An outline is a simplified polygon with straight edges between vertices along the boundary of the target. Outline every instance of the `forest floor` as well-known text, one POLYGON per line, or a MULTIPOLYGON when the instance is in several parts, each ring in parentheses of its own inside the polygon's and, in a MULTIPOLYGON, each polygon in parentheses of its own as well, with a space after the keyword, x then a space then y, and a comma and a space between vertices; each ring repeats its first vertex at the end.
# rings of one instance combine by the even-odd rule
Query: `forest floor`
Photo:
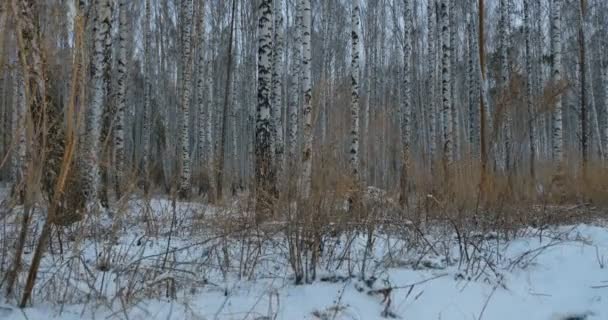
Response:
MULTIPOLYGON (((15 298, 0 300, 0 319, 147 319, 350 319, 481 320, 537 319, 542 320, 608 320, 608 224, 599 220, 593 223, 521 230, 507 240, 498 240, 495 233, 470 234, 479 241, 471 242, 465 252, 454 234, 440 227, 430 228, 424 239, 428 246, 410 246, 408 238, 378 230, 374 237, 374 252, 365 260, 366 236, 357 234, 328 241, 321 259, 316 282, 295 286, 288 258, 288 247, 284 235, 252 230, 234 232, 228 237, 206 223, 214 219, 214 209, 193 203, 177 203, 174 210, 170 201, 156 199, 148 202, 130 201, 123 210, 129 215, 114 213, 113 220, 104 215, 91 218, 55 237, 42 263, 30 308, 17 309, 15 298), (366 276, 361 280, 361 267, 366 260, 366 276)), ((2 242, 6 244, 18 224, 19 209, 3 218, 2 242)), ((26 271, 35 241, 33 236, 26 248, 24 262, 26 271)), ((11 252, 5 249, 2 270, 6 270, 11 252)), ((16 287, 18 295, 26 278, 23 271, 16 287)), ((41 225, 36 224, 30 227, 34 236, 41 225)))

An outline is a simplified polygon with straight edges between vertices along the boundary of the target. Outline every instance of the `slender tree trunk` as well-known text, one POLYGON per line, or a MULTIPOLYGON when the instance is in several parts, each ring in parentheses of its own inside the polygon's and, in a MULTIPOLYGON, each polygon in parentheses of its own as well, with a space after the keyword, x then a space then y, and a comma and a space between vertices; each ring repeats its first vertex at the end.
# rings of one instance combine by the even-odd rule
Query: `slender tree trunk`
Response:
POLYGON ((476 165, 480 159, 480 150, 479 145, 480 141, 479 122, 479 111, 477 106, 479 105, 479 91, 480 84, 478 68, 479 68, 477 44, 476 39, 476 34, 474 30, 474 11, 475 3, 469 6, 472 10, 468 17, 467 39, 468 45, 467 85, 468 89, 469 117, 469 132, 470 156, 476 165))
POLYGON ((112 141, 112 125, 116 111, 113 99, 114 95, 112 91, 112 82, 113 56, 112 52, 113 40, 112 26, 113 20, 114 2, 110 1, 110 23, 109 30, 104 40, 104 61, 105 59, 103 74, 103 84, 104 96, 102 116, 102 124, 100 138, 100 149, 99 151, 100 163, 99 167, 100 171, 99 200, 103 208, 109 208, 109 197, 110 171, 111 156, 113 147, 112 141))
POLYGON ((449 37, 450 63, 450 93, 451 113, 450 117, 452 129, 452 156, 453 160, 459 159, 460 149, 459 117, 458 101, 456 94, 456 85, 458 61, 457 60, 457 44, 456 40, 458 29, 458 20, 456 17, 456 13, 455 6, 456 0, 449 0, 449 25, 450 33, 449 37))
POLYGON ((587 179, 587 171, 589 156, 589 127, 587 78, 586 74, 587 70, 586 55, 585 24, 586 15, 585 12, 585 0, 579 0, 579 21, 578 30, 579 52, 579 65, 580 97, 580 119, 581 127, 582 167, 583 178, 587 179))
POLYGON ((404 29, 403 76, 403 85, 401 89, 402 94, 400 128, 401 129, 402 157, 402 166, 400 182, 400 201, 403 206, 407 206, 408 202, 409 185, 411 180, 410 163, 411 126, 411 110, 412 106, 411 87, 411 71, 410 66, 412 46, 411 45, 411 22, 412 18, 410 4, 410 0, 404 1, 404 29))
POLYGON ((304 144, 302 156, 302 186, 301 193, 303 198, 308 199, 311 193, 312 175, 313 123, 312 118, 313 114, 312 105, 312 85, 311 54, 312 42, 311 44, 312 22, 311 0, 302 0, 302 41, 303 53, 302 57, 303 67, 303 75, 302 79, 303 83, 304 102, 302 111, 303 119, 303 138, 304 144))
POLYGON ((272 72, 271 68, 272 48, 272 21, 273 8, 271 0, 260 0, 258 10, 258 89, 256 115, 255 165, 256 189, 256 214, 259 215, 271 209, 274 190, 275 177, 272 166, 272 154, 271 137, 272 133, 271 102, 271 84, 272 72))
POLYGON ((283 0, 275 0, 274 23, 274 49, 272 55, 273 60, 272 77, 272 107, 274 146, 274 160, 276 175, 278 179, 282 179, 282 174, 284 163, 284 145, 282 120, 283 98, 282 94, 283 60, 284 34, 283 11, 283 0))
MULTIPOLYGON (((198 57, 197 70, 198 77, 197 82, 197 97, 198 119, 197 145, 200 164, 200 168, 201 174, 206 168, 206 162, 209 156, 205 149, 207 143, 206 134, 207 118, 209 115, 206 106, 206 100, 208 97, 205 84, 210 74, 205 73, 206 62, 205 39, 205 1, 200 1, 198 15, 198 30, 197 34, 198 38, 198 49, 199 53, 198 57)), ((205 192, 206 190, 208 199, 211 199, 211 186, 206 186, 203 181, 203 177, 199 175, 199 193, 205 192)), ((208 176, 212 176, 211 172, 207 172, 208 176)))
MULTIPOLYGON (((144 100, 142 126, 142 162, 141 167, 143 178, 144 193, 147 194, 149 191, 150 149, 151 127, 151 70, 150 66, 151 62, 151 33, 150 29, 151 9, 150 0, 145 0, 145 13, 143 30, 144 36, 144 66, 143 70, 144 86, 144 100)), ((166 134, 168 133, 168 126, 165 126, 166 134)))
POLYGON ((359 0, 353 0, 352 5, 352 19, 351 42, 352 57, 351 64, 351 118, 350 135, 351 141, 349 153, 349 160, 351 173, 355 183, 359 183, 359 98, 360 68, 360 21, 360 7, 359 0))
POLYGON ((442 75, 441 81, 442 83, 442 105, 444 136, 444 144, 443 148, 444 156, 444 168, 446 176, 449 179, 451 172, 450 173, 453 160, 453 130, 452 113, 451 90, 451 74, 450 56, 451 52, 450 43, 450 29, 449 20, 450 10, 449 0, 442 0, 440 5, 441 11, 441 33, 442 75))
POLYGON ((510 40, 508 0, 500 0, 500 21, 499 25, 500 31, 500 82, 501 98, 503 106, 503 110, 502 128, 504 136, 504 147, 502 159, 505 172, 509 175, 511 174, 511 141, 512 139, 511 134, 512 120, 510 99, 509 84, 510 79, 509 56, 510 40))
MULTIPOLYGON (((552 50, 552 82, 556 85, 562 81, 562 68, 561 61, 562 57, 561 30, 561 4, 562 0, 552 0, 551 24, 552 50)), ((555 178, 560 178, 564 165, 563 142, 562 100, 560 96, 557 101, 553 111, 553 157, 555 164, 556 162, 557 169, 555 178)))
POLYGON ((127 15, 127 0, 120 0, 119 5, 119 36, 118 67, 117 69, 118 73, 117 83, 118 87, 116 99, 116 114, 113 133, 114 143, 115 165, 115 191, 118 199, 121 195, 121 187, 124 181, 125 167, 125 154, 124 145, 125 135, 124 131, 125 125, 126 94, 127 80, 127 38, 128 34, 127 15))
POLYGON ((536 139, 536 109, 533 102, 533 79, 532 60, 533 60, 531 44, 531 14, 529 0, 524 0, 524 20, 525 44, 525 59, 526 81, 526 102, 529 118, 528 123, 530 155, 530 177, 534 180, 536 175, 535 166, 537 150, 536 139))
POLYGON ((288 141, 289 149, 288 154, 290 169, 294 169, 297 158, 298 135, 299 123, 299 114, 300 88, 301 84, 300 77, 302 65, 302 44, 301 37, 302 33, 301 22, 301 0, 296 0, 296 17, 295 22, 296 28, 293 47, 293 56, 291 66, 291 79, 292 79, 289 90, 289 94, 290 98, 288 110, 288 141))
POLYGON ((428 33, 427 50, 429 62, 428 98, 429 106, 429 158, 430 172, 433 173, 436 159, 437 127, 437 120, 436 95, 437 93, 435 88, 436 80, 436 69, 437 63, 436 59, 437 55, 435 46, 436 42, 435 38, 437 29, 436 24, 437 20, 435 14, 437 10, 436 6, 437 6, 436 0, 429 0, 427 8, 428 33))
POLYGON ((234 23, 236 10, 236 0, 232 0, 232 10, 227 57, 227 74, 224 95, 224 101, 221 119, 221 132, 219 138, 218 150, 217 157, 218 155, 217 166, 217 177, 215 178, 216 186, 216 191, 218 196, 218 200, 223 200, 223 183, 225 178, 224 174, 226 134, 228 125, 228 119, 230 92, 232 74, 233 46, 234 23))
POLYGON ((480 152, 481 156, 480 181, 480 193, 485 192, 485 188, 487 172, 488 158, 488 149, 489 145, 488 140, 488 134, 492 131, 489 108, 487 71, 485 61, 485 42, 484 23, 485 9, 484 0, 478 0, 478 14, 479 18, 477 22, 478 24, 478 37, 479 41, 477 42, 479 53, 479 68, 481 84, 479 88, 479 98, 480 106, 479 110, 480 116, 479 120, 480 152))
POLYGON ((180 129, 181 129, 179 142, 180 150, 180 168, 179 193, 181 198, 185 198, 189 197, 191 189, 191 168, 189 148, 189 121, 191 93, 192 59, 192 46, 193 4, 192 0, 182 0, 182 9, 184 14, 182 18, 182 47, 183 53, 182 60, 183 62, 181 104, 181 116, 180 129))
POLYGON ((96 11, 97 15, 95 23, 94 42, 93 63, 92 67, 93 71, 92 80, 93 86, 92 91, 91 104, 86 115, 87 121, 87 133, 83 149, 86 159, 85 164, 83 189, 89 203, 95 205, 98 203, 98 196, 100 172, 100 163, 99 158, 103 106, 106 92, 105 87, 106 81, 104 76, 104 72, 109 62, 105 54, 105 42, 110 33, 111 7, 109 0, 97 0, 96 5, 96 11))
POLYGON ((25 86, 23 76, 20 71, 16 69, 13 76, 14 80, 14 86, 12 122, 13 147, 12 156, 12 173, 13 193, 17 196, 18 202, 23 203, 23 184, 25 183, 24 176, 25 172, 27 142, 26 137, 27 102, 25 95, 25 86))
MULTIPOLYGON (((216 117, 213 103, 214 99, 214 90, 212 81, 208 75, 205 79, 205 92, 207 93, 205 110, 206 108, 205 138, 206 148, 207 164, 206 162, 209 179, 210 191, 209 197, 211 201, 215 200, 218 191, 214 189, 216 186, 216 158, 214 145, 215 143, 216 134, 213 129, 214 127, 214 123, 213 119, 216 117)), ((207 62, 207 72, 210 74, 212 70, 210 59, 207 62)))

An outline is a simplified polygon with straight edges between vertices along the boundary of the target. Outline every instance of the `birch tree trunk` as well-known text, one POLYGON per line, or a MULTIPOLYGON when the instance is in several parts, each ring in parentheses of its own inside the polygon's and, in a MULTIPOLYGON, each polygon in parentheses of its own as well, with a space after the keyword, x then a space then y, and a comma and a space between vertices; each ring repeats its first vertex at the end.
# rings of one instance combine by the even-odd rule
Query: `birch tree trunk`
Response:
POLYGON ((361 23, 360 18, 360 7, 359 0, 352 0, 352 14, 351 47, 352 52, 351 63, 351 120, 350 133, 351 143, 349 151, 349 160, 351 173, 355 183, 359 183, 359 97, 360 69, 360 27, 361 23))
POLYGON ((453 160, 453 130, 452 113, 451 90, 451 72, 450 55, 451 53, 450 42, 449 7, 450 0, 441 0, 440 8, 441 16, 441 38, 442 72, 441 76, 442 90, 442 105, 444 136, 444 145, 443 149, 444 155, 444 166, 446 177, 450 176, 450 170, 453 160))
MULTIPOLYGON (((208 195, 208 199, 214 200, 217 194, 217 190, 214 189, 216 185, 215 179, 216 175, 215 151, 214 147, 215 143, 213 125, 215 116, 213 100, 214 91, 212 82, 209 76, 205 76, 205 80, 206 104, 205 108, 206 112, 205 125, 205 140, 207 161, 206 162, 209 179, 210 189, 208 195)), ((210 57, 207 63, 207 72, 211 73, 212 68, 210 64, 210 57)))
POLYGON ((289 91, 290 98, 288 110, 288 141, 289 149, 288 153, 290 169, 292 169, 296 163, 298 140, 299 118, 300 85, 301 85, 300 77, 302 65, 302 42, 301 38, 302 34, 301 19, 301 0, 296 0, 296 4, 295 13, 296 17, 295 22, 296 28, 293 47, 293 56, 291 66, 291 80, 289 91))
POLYGON ((103 83, 104 97, 101 124, 99 159, 100 178, 99 191, 99 201, 103 208, 109 208, 108 188, 110 181, 110 168, 112 148, 111 139, 112 134, 111 129, 113 118, 116 112, 114 101, 112 99, 113 95, 112 90, 112 79, 113 57, 112 51, 113 39, 112 27, 113 23, 114 1, 110 1, 110 11, 109 15, 110 19, 109 31, 104 40, 104 61, 105 59, 103 74, 103 83))
POLYGON ((236 13, 236 0, 232 0, 232 4, 230 30, 229 38, 228 42, 226 79, 222 111, 219 125, 221 127, 218 146, 217 173, 217 177, 215 178, 218 201, 223 199, 223 184, 225 177, 224 173, 225 159, 225 151, 226 139, 228 124, 230 94, 232 82, 233 40, 235 15, 236 13))
POLYGON ((105 85, 104 72, 109 62, 105 53, 105 42, 108 37, 110 32, 111 6, 109 0, 97 0, 96 5, 96 9, 97 15, 95 23, 92 80, 93 86, 92 91, 91 104, 86 116, 87 122, 87 133, 83 149, 85 157, 85 167, 83 181, 83 190, 89 204, 96 205, 98 200, 100 165, 99 156, 102 114, 104 106, 105 85))
POLYGON ((468 52, 467 79, 469 111, 469 140, 470 148, 469 150, 472 160, 476 162, 480 160, 480 150, 479 145, 480 141, 479 130, 479 110, 477 106, 479 105, 479 98, 480 82, 478 68, 479 68, 478 55, 479 53, 477 47, 475 28, 474 9, 474 2, 468 7, 472 10, 468 17, 467 40, 468 52))
POLYGON ((412 49, 411 44, 411 22, 412 18, 410 4, 410 0, 404 1, 404 41, 403 64, 403 85, 401 89, 402 95, 400 127, 401 131, 402 153, 402 165, 400 181, 400 201, 403 206, 407 206, 408 202, 410 167, 411 121, 411 106, 412 102, 411 93, 411 72, 410 68, 411 54, 412 49))
POLYGON ((501 98, 504 110, 503 113, 502 126, 504 137, 504 150, 495 150, 498 152, 503 151, 502 158, 505 172, 510 174, 511 164, 511 134, 512 120, 509 99, 510 99, 508 90, 510 78, 509 61, 510 36, 509 23, 509 17, 508 0, 500 0, 500 21, 499 25, 500 43, 500 82, 501 98))
MULTIPOLYGON (((200 1, 198 15, 198 30, 197 34, 198 38, 198 45, 197 45, 199 53, 198 57, 197 70, 198 77, 197 82, 197 99, 198 119, 197 146, 200 164, 199 170, 203 173, 204 169, 208 169, 206 163, 209 156, 205 149, 207 142, 206 135, 207 117, 209 116, 206 107, 206 100, 208 97, 205 84, 210 75, 205 72, 206 63, 205 32, 205 1, 200 1)), ((208 199, 210 199, 210 186, 204 183, 204 179, 201 175, 199 178, 199 194, 206 191, 208 194, 208 199)), ((207 172, 208 177, 213 175, 207 172)))
POLYGON ((458 23, 459 19, 457 19, 455 6, 456 0, 449 0, 449 28, 450 32, 449 39, 450 61, 450 94, 451 114, 450 118, 452 125, 451 141, 452 143, 452 156, 453 160, 457 160, 460 153, 459 113, 457 105, 458 100, 456 94, 456 80, 458 72, 457 69, 458 65, 457 58, 457 44, 456 40, 458 29, 458 23))
MULTIPOLYGON (((562 58, 561 29, 561 4, 562 0, 552 0, 551 24, 552 50, 552 56, 553 60, 552 67, 552 80, 555 85, 559 84, 562 80, 562 67, 561 62, 562 58)), ((564 163, 563 146, 563 134, 562 103, 561 96, 557 101, 553 111, 553 147, 553 158, 557 168, 556 177, 560 176, 562 173, 564 163)))
POLYGON ((585 29, 585 4, 584 0, 579 0, 578 21, 579 19, 578 31, 579 61, 580 101, 580 112, 581 134, 582 168, 583 178, 587 179, 587 172, 589 153, 589 126, 588 103, 587 73, 585 29))
POLYGON ((191 189, 191 172, 189 148, 189 120, 191 93, 192 57, 192 35, 193 9, 193 4, 192 0, 182 0, 182 9, 184 14, 182 21, 182 49, 183 73, 182 71, 183 83, 181 101, 181 117, 179 142, 180 150, 180 167, 179 194, 181 198, 185 198, 189 197, 191 189))
POLYGON ((302 56, 303 68, 303 75, 302 79, 303 85, 304 100, 302 112, 303 124, 303 139, 304 143, 302 157, 302 186, 301 193, 303 198, 308 199, 311 193, 312 175, 312 146, 313 142, 312 99, 312 81, 311 58, 311 46, 312 21, 311 0, 302 0, 302 42, 303 52, 302 56))
POLYGON ((24 177, 26 160, 26 149, 27 145, 26 136, 26 126, 27 108, 23 75, 17 70, 14 73, 14 87, 12 121, 12 144, 14 145, 12 155, 12 169, 11 178, 13 185, 13 193, 16 195, 19 202, 23 202, 22 185, 25 182, 24 177))
MULTIPOLYGON (((145 13, 143 30, 144 36, 144 66, 143 70, 144 86, 144 100, 142 126, 142 162, 141 166, 143 177, 144 192, 146 196, 149 191, 150 149, 151 127, 151 76, 150 72, 151 56, 151 33, 150 29, 151 9, 150 0, 145 0, 145 13)), ((167 133, 168 131, 168 126, 164 126, 167 133)))
POLYGON ((479 52, 478 58, 479 66, 478 70, 480 74, 479 78, 481 82, 479 94, 479 103, 480 101, 479 111, 480 115, 479 120, 479 127, 481 164, 480 173, 480 193, 485 191, 488 162, 488 150, 490 146, 488 139, 488 133, 492 132, 489 102, 488 95, 488 85, 487 72, 485 60, 485 40, 484 25, 485 7, 484 0, 478 0, 478 16, 479 18, 477 22, 478 26, 478 40, 477 44, 479 52))
POLYGON ((284 37, 283 8, 283 0, 275 0, 274 21, 274 49, 272 55, 273 62, 272 75, 272 107, 274 146, 274 160, 276 175, 281 180, 284 163, 284 144, 282 119, 283 101, 282 90, 284 37))
POLYGON ((116 114, 113 126, 114 151, 115 159, 115 191, 118 199, 121 195, 121 187, 124 181, 125 167, 125 152, 124 148, 125 134, 124 130, 125 126, 126 93, 127 81, 127 38, 128 34, 127 15, 127 0, 120 0, 119 5, 119 36, 118 65, 117 69, 118 73, 117 82, 118 87, 116 99, 116 114))
POLYGON ((436 94, 437 93, 435 88, 436 80, 435 76, 437 63, 436 58, 437 57, 435 45, 436 43, 435 34, 437 29, 436 22, 437 20, 435 14, 437 10, 437 5, 436 0, 429 0, 427 8, 427 26, 428 38, 427 49, 429 65, 428 99, 429 107, 429 156, 430 172, 432 173, 434 169, 436 157, 437 129, 437 119, 436 94))
POLYGON ((530 177, 534 180, 536 175, 535 170, 535 166, 537 150, 536 139, 536 109, 533 102, 533 76, 532 59, 533 61, 531 42, 531 14, 529 0, 524 0, 524 23, 523 21, 525 36, 525 59, 526 81, 526 96, 525 96, 529 119, 528 122, 529 138, 530 156, 529 160, 530 162, 530 177))
POLYGON ((274 174, 272 166, 272 150, 271 141, 272 137, 271 100, 270 101, 272 72, 271 68, 272 48, 272 0, 260 0, 258 10, 258 87, 256 117, 255 163, 256 191, 256 216, 269 210, 272 204, 272 195, 274 192, 274 174))

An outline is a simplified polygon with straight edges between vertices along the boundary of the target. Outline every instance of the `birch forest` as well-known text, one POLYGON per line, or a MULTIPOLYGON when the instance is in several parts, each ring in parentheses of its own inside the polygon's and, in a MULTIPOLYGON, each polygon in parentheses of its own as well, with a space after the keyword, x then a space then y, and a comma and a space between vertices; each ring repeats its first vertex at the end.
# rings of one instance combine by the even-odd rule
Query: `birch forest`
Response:
MULTIPOLYGON (((443 301, 429 292, 440 281, 468 281, 493 294, 467 297, 473 319, 504 319, 492 303, 508 307, 520 303, 499 300, 514 269, 525 270, 550 247, 570 240, 563 228, 595 225, 608 237, 608 0, 1 0, 0 5, 0 289, 0 318, 69 319, 69 312, 89 318, 210 319, 471 319, 455 311, 430 312, 443 301), (327 293, 326 305, 299 306, 284 286, 316 288, 322 284, 343 288, 340 294, 327 293), (522 238, 540 242, 515 255, 511 249, 522 238), (247 284, 258 299, 249 305, 236 288, 247 284), (285 285, 271 291, 258 283, 277 278, 285 285), (353 317, 357 294, 370 304, 353 317), (412 277, 401 278, 391 268, 412 271, 412 277)), ((533 319, 607 319, 608 305, 605 301, 574 309, 588 313, 552 318, 548 313, 533 319)), ((608 264, 608 242, 591 244, 589 265, 598 270, 608 264)), ((526 312, 543 309, 532 302, 526 312)), ((551 290, 545 299, 559 295, 551 290)))

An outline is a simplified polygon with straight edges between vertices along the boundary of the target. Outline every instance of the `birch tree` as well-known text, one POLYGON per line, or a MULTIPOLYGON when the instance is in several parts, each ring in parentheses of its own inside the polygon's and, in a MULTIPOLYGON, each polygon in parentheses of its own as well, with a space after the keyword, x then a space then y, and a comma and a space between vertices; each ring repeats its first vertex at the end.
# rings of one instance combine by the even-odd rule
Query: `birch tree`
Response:
POLYGON ((283 67, 284 35, 283 6, 283 0, 275 0, 274 21, 274 49, 272 53, 272 111, 273 125, 274 159, 276 174, 278 178, 282 177, 283 164, 284 160, 284 144, 282 118, 283 101, 282 88, 283 67))
POLYGON ((487 138, 489 132, 492 132, 489 101, 488 96, 488 81, 486 65, 485 46, 485 35, 484 31, 485 15, 485 4, 484 0, 478 0, 478 19, 477 23, 478 27, 478 37, 477 48, 479 51, 478 59, 479 65, 479 76, 481 83, 479 94, 479 111, 480 115, 479 120, 480 152, 481 157, 480 180, 480 191, 484 191, 486 181, 489 151, 488 153, 489 144, 487 138))
POLYGON ((359 181, 359 94, 360 72, 360 46, 359 42, 360 36, 360 7, 359 0, 353 0, 352 5, 352 13, 351 48, 352 52, 351 63, 351 121, 350 134, 351 142, 349 152, 349 160, 351 169, 351 173, 357 184, 359 181))
POLYGON ((510 78, 509 61, 510 34, 509 25, 509 15, 508 0, 500 0, 500 20, 499 24, 500 48, 500 83, 501 97, 504 110, 504 119, 502 119, 502 127, 504 135, 504 147, 503 154, 504 168, 506 172, 509 172, 511 168, 511 129, 512 123, 510 105, 507 98, 510 78))
POLYGON ((233 41, 235 15, 236 13, 236 0, 232 0, 232 5, 229 34, 227 56, 227 63, 226 78, 223 103, 219 125, 221 129, 218 141, 217 162, 217 177, 215 178, 217 195, 219 200, 223 200, 223 184, 225 177, 224 173, 225 159, 225 148, 227 136, 228 122, 230 103, 230 95, 232 83, 233 41))
POLYGON ((467 14, 467 73, 466 77, 468 92, 467 96, 468 100, 468 108, 469 126, 468 130, 469 136, 469 150, 472 160, 478 162, 480 159, 480 150, 479 145, 480 141, 479 122, 479 93, 480 82, 478 69, 479 67, 478 58, 479 52, 477 48, 477 35, 475 31, 475 4, 473 1, 469 7, 471 12, 467 14))
POLYGON ((446 176, 449 176, 449 170, 453 161, 453 130, 452 113, 451 90, 451 71, 450 56, 451 52, 450 43, 450 27, 449 20, 450 10, 449 12, 450 5, 449 4, 450 0, 441 0, 440 8, 441 18, 441 58, 442 70, 441 74, 442 92, 442 107, 444 134, 444 145, 443 149, 444 155, 444 165, 446 176))
POLYGON ((587 177, 587 170, 589 158, 589 131, 588 98, 587 77, 586 43, 585 26, 585 17, 586 15, 585 0, 579 0, 578 17, 578 34, 579 56, 579 64, 580 98, 580 112, 581 134, 582 170, 584 179, 587 177))
POLYGON ((96 204, 98 200, 100 165, 99 157, 102 114, 104 106, 105 85, 106 85, 104 73, 109 63, 105 54, 105 41, 109 37, 111 17, 111 5, 109 0, 96 0, 96 14, 94 38, 94 46, 92 72, 92 89, 91 104, 86 115, 87 125, 87 134, 85 138, 86 143, 83 147, 83 151, 85 156, 85 167, 83 181, 83 189, 89 203, 96 204))
MULTIPOLYGON (((197 100, 198 118, 197 145, 198 153, 201 169, 209 169, 207 162, 208 158, 210 155, 206 149, 208 141, 207 134, 207 119, 209 116, 207 105, 208 94, 206 86, 206 82, 208 81, 208 75, 205 71, 207 66, 206 59, 205 34, 205 1, 200 1, 198 8, 198 24, 197 41, 198 52, 197 73, 198 75, 196 93, 197 91, 197 100)), ((202 177, 199 177, 199 193, 203 193, 203 181, 202 177)), ((208 198, 211 198, 209 194, 213 185, 212 184, 207 188, 208 198)), ((207 171, 207 176, 210 177, 214 175, 207 171)))
POLYGON ((312 21, 311 0, 302 0, 302 59, 303 75, 302 79, 304 96, 302 113, 303 123, 303 139, 304 143, 302 157, 302 187, 301 194, 304 199, 309 198, 311 192, 312 176, 312 150, 313 146, 312 99, 312 76, 311 63, 312 45, 311 41, 312 25, 312 21))
POLYGON ((192 61, 192 38, 193 4, 192 0, 182 0, 183 19, 182 24, 182 53, 183 69, 182 73, 183 81, 183 86, 181 96, 181 116, 179 141, 180 153, 180 168, 179 191, 180 197, 185 198, 189 197, 191 186, 191 174, 189 144, 189 121, 191 93, 192 61))
MULTIPOLYGON (((552 80, 555 85, 559 84, 562 80, 562 67, 561 62, 562 58, 561 29, 561 0, 552 0, 551 20, 552 68, 552 80)), ((564 159, 563 150, 563 130, 562 107, 562 102, 561 98, 558 98, 553 111, 553 147, 552 145, 554 162, 556 163, 557 169, 556 175, 561 175, 561 170, 563 170, 563 163, 564 159)))
POLYGON ((128 35, 127 14, 127 4, 126 0, 120 0, 119 5, 119 45, 117 67, 118 76, 117 79, 116 114, 114 122, 113 136, 114 142, 115 168, 116 175, 115 182, 115 190, 119 198, 121 194, 121 187, 124 181, 125 167, 125 147, 124 149, 125 134, 124 130, 125 126, 126 93, 127 83, 127 39, 128 35))
POLYGON ((22 75, 19 71, 15 71, 14 75, 13 98, 12 127, 13 141, 14 149, 12 153, 12 172, 13 192, 18 195, 17 199, 21 202, 23 201, 21 193, 22 188, 21 184, 25 182, 23 178, 25 171, 27 141, 26 140, 26 127, 27 107, 25 95, 24 79, 22 75))
POLYGON ((299 127, 300 88, 301 84, 300 77, 302 66, 302 28, 301 24, 302 12, 301 0, 296 0, 295 13, 295 23, 296 27, 293 48, 293 56, 291 66, 291 81, 289 89, 289 94, 290 98, 288 110, 288 135, 289 155, 290 169, 296 162, 297 147, 299 127))
POLYGON ((144 100, 142 126, 142 164, 141 168, 143 172, 144 186, 144 193, 148 193, 150 157, 151 113, 151 76, 150 72, 151 56, 151 33, 150 29, 151 9, 150 0, 145 0, 144 27, 143 25, 144 41, 144 75, 144 100))
POLYGON ((410 68, 411 52, 411 22, 412 18, 411 14, 410 1, 406 0, 404 3, 404 43, 403 66, 403 85, 401 89, 403 101, 401 103, 401 120, 402 158, 402 165, 400 183, 400 200, 402 204, 406 205, 409 191, 408 182, 410 174, 410 155, 411 133, 411 91, 411 72, 410 68))
POLYGON ((436 82, 436 75, 437 57, 435 44, 436 44, 435 36, 437 28, 436 23, 437 20, 435 14, 437 10, 437 4, 436 0, 428 0, 427 11, 427 29, 428 35, 427 46, 427 50, 429 65, 428 87, 429 119, 429 142, 430 172, 434 172, 434 167, 436 155, 437 131, 437 123, 436 92, 435 86, 436 82))
POLYGON ((535 171, 535 166, 537 149, 536 140, 536 109, 533 102, 533 76, 534 74, 532 66, 533 60, 531 42, 531 26, 530 1, 524 0, 524 23, 523 21, 525 37, 525 59, 526 81, 526 93, 525 97, 529 118, 528 122, 530 157, 529 159, 530 163, 530 176, 534 179, 536 174, 535 171))
POLYGON ((255 162, 256 192, 256 214, 260 214, 260 210, 267 211, 269 208, 274 186, 274 174, 272 166, 272 158, 271 137, 272 133, 271 114, 271 99, 270 101, 272 72, 271 68, 272 46, 272 0, 260 0, 258 8, 258 86, 256 116, 255 162))

